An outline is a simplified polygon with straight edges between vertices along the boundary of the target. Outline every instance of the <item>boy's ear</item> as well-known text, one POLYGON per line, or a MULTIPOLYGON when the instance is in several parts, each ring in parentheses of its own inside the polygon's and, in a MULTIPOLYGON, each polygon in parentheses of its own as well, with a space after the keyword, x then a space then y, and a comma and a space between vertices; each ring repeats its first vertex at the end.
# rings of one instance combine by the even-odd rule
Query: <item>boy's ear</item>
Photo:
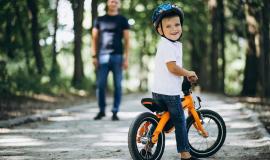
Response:
POLYGON ((163 32, 161 28, 161 25, 159 25, 157 29, 158 33, 161 35, 163 35, 163 32))

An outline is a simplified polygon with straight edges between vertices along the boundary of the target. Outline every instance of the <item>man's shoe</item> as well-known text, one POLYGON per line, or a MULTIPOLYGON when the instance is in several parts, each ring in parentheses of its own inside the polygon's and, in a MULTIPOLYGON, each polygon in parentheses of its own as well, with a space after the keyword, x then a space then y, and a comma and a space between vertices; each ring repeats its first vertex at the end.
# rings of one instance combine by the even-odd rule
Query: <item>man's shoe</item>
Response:
POLYGON ((113 121, 119 121, 119 116, 118 118, 117 113, 113 113, 112 120, 113 121))
POLYGON ((99 120, 103 117, 105 117, 105 113, 103 112, 99 112, 94 118, 94 120, 99 120))

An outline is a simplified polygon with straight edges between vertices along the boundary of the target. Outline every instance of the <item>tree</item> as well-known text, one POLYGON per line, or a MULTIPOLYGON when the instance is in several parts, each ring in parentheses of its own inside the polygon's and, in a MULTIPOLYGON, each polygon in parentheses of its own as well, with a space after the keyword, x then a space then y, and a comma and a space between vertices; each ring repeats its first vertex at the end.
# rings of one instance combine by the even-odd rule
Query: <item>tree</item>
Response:
POLYGON ((92 33, 92 29, 93 29, 94 22, 98 15, 97 10, 98 3, 97 0, 92 0, 91 5, 91 10, 92 20, 92 24, 90 33, 92 33))
POLYGON ((75 87, 79 85, 82 81, 84 77, 83 65, 81 53, 82 43, 82 30, 83 30, 82 26, 84 7, 84 0, 71 0, 73 12, 74 28, 74 36, 75 34, 74 41, 74 52, 73 50, 74 56, 74 71, 72 83, 75 87))
MULTIPOLYGON (((209 18, 208 13, 207 7, 207 3, 206 3, 202 1, 190 2, 192 1, 186 1, 184 6, 189 6, 185 8, 191 8, 187 10, 189 11, 184 11, 185 15, 185 18, 186 16, 183 28, 187 27, 189 32, 183 31, 183 40, 187 40, 191 47, 190 50, 191 55, 190 62, 192 70, 194 70, 199 77, 199 83, 203 91, 209 89, 209 81, 210 83, 208 62, 208 43, 207 41, 209 36, 209 32, 207 31, 209 18), (193 16, 195 15, 201 15, 199 16, 193 16), (195 6, 197 7, 192 7, 195 6)), ((187 43, 183 42, 184 44, 184 54, 186 57, 187 53, 187 43)))
POLYGON ((258 20, 259 20, 258 14, 256 9, 256 5, 251 3, 245 3, 245 13, 247 25, 247 31, 248 47, 246 57, 246 63, 244 71, 244 79, 242 93, 243 96, 254 96, 256 95, 258 79, 259 78, 258 69, 258 59, 259 53, 258 53, 260 49, 258 45, 256 45, 256 41, 258 41, 259 35, 259 27, 258 29, 259 24, 258 20))
POLYGON ((218 75, 219 71, 218 66, 218 39, 218 22, 219 24, 218 17, 218 11, 217 4, 216 0, 210 0, 209 2, 210 6, 211 18, 211 24, 212 28, 211 37, 211 51, 210 55, 211 73, 211 83, 210 87, 211 91, 216 92, 218 91, 219 87, 219 79, 218 75))
POLYGON ((41 50, 39 42, 39 32, 38 15, 38 7, 37 5, 38 1, 34 0, 27 0, 27 2, 28 8, 30 12, 31 26, 32 42, 33 52, 35 57, 37 70, 39 74, 43 74, 42 73, 44 69, 44 65, 43 58, 41 52, 41 50))
POLYGON ((224 7, 223 0, 217 0, 217 4, 219 15, 219 20, 220 26, 219 30, 220 30, 219 40, 220 46, 220 51, 222 60, 221 75, 222 73, 221 78, 221 86, 220 86, 223 93, 225 93, 225 79, 226 69, 225 71, 226 65, 225 48, 225 22, 224 11, 224 7))
POLYGON ((58 26, 58 6, 59 0, 55 0, 54 22, 54 27, 53 40, 52 49, 53 47, 52 52, 52 61, 51 74, 51 78, 53 78, 54 79, 59 72, 59 67, 57 63, 57 59, 55 58, 57 58, 56 43, 56 37, 58 26))
POLYGON ((270 45, 269 36, 269 13, 270 7, 269 0, 265 0, 263 1, 262 14, 262 21, 261 26, 262 34, 261 32, 262 38, 262 47, 261 45, 262 51, 262 63, 263 65, 261 69, 262 69, 263 78, 262 81, 263 95, 266 97, 270 97, 270 72, 269 74, 270 68, 270 50, 269 43, 270 45))
MULTIPOLYGON (((29 38, 28 33, 27 35, 25 28, 28 26, 25 26, 25 24, 23 20, 23 17, 20 15, 22 14, 20 10, 20 4, 16 3, 16 0, 12 0, 12 4, 14 9, 15 9, 16 19, 18 21, 19 29, 20 36, 24 45, 21 45, 24 51, 25 55, 25 61, 28 73, 32 72, 31 71, 30 66, 30 58, 29 51, 30 53, 29 47, 29 43, 27 43, 29 38)), ((26 21, 28 21, 28 17, 25 17, 26 21)))

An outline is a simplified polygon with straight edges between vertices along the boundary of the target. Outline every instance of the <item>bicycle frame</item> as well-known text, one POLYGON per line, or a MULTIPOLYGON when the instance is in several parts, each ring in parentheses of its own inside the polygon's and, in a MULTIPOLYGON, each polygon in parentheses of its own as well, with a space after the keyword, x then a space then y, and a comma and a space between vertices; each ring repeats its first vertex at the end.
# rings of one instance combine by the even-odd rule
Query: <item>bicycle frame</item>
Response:
MULTIPOLYGON (((185 95, 184 98, 183 102, 182 100, 182 105, 183 109, 187 109, 188 110, 188 114, 193 117, 195 121, 194 126, 198 132, 200 134, 204 137, 208 137, 208 133, 204 128, 202 124, 201 120, 195 108, 194 102, 191 93, 189 95, 185 95)), ((167 122, 169 121, 170 117, 170 113, 167 111, 164 112, 160 114, 156 112, 156 116, 160 119, 158 124, 156 128, 153 133, 152 138, 152 142, 153 144, 157 143, 159 134, 162 132, 167 122)), ((143 126, 145 127, 141 127, 139 131, 139 134, 144 133, 146 127, 148 126, 143 126)), ((142 104, 148 104, 152 102, 150 102, 146 102, 142 104)), ((172 131, 172 129, 167 132, 168 133, 172 131)), ((149 125, 147 123, 143 125, 149 125)))

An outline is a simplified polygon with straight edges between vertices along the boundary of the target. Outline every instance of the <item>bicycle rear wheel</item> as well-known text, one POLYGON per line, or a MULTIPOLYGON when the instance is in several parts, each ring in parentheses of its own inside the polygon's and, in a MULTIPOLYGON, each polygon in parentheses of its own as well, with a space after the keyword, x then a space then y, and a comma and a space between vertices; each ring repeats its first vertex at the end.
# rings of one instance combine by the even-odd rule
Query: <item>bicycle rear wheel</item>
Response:
POLYGON ((188 117, 187 122, 187 129, 189 142, 191 151, 190 152, 193 156, 198 157, 208 157, 216 153, 222 146, 225 140, 226 136, 226 128, 225 123, 221 116, 217 113, 213 111, 209 110, 201 110, 197 111, 201 118, 204 129, 208 132, 209 136, 206 138, 199 134, 195 127, 193 125, 195 122, 193 118, 194 117, 188 117))
POLYGON ((159 160, 162 156, 164 151, 165 145, 165 137, 164 132, 159 133, 158 142, 155 144, 152 143, 151 140, 152 135, 158 123, 158 118, 154 115, 148 112, 145 112, 136 117, 136 118, 132 123, 129 129, 128 138, 128 146, 131 157, 135 160, 159 160))

